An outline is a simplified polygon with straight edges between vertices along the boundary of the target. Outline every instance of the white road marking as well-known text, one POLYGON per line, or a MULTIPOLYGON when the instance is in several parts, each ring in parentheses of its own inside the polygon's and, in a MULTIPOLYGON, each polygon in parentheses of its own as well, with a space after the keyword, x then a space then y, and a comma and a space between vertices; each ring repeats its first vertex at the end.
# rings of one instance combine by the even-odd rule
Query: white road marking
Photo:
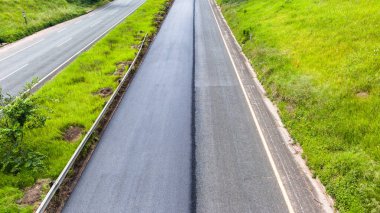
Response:
POLYGON ((89 26, 91 28, 101 23, 103 21, 101 20, 98 21, 94 23, 89 26))
POLYGON ((0 79, 0 81, 2 81, 14 74, 22 69, 27 66, 29 65, 27 64, 24 65, 11 73, 0 79))
POLYGON ((56 47, 59 47, 71 40, 72 38, 71 37, 67 39, 59 43, 58 43, 56 47))
POLYGON ((59 33, 67 29, 65 28, 63 28, 57 31, 59 33))
POLYGON ((99 12, 106 9, 107 8, 111 6, 112 6, 111 2, 109 5, 105 7, 98 11, 99 12))
POLYGON ((109 5, 97 11, 94 11, 90 13, 89 17, 91 17, 96 14, 111 6, 111 4, 109 4, 109 5))
POLYGON ((107 16, 111 16, 112 15, 119 11, 120 10, 113 10, 113 11, 107 14, 107 16))
POLYGON ((22 51, 27 49, 43 41, 45 39, 41 39, 41 40, 30 45, 12 54, 7 56, 8 57, 6 57, 2 59, 0 59, 0 62, 5 60, 17 54, 22 51))
POLYGON ((266 153, 270 162, 272 168, 274 172, 278 183, 287 206, 290 213, 294 213, 294 211, 287 193, 280 176, 277 168, 274 162, 272 155, 270 151, 266 140, 263 133, 262 129, 255 113, 251 105, 246 91, 244 87, 236 66, 230 51, 223 35, 222 30, 220 26, 215 13, 212 7, 210 0, 208 0, 209 5, 211 10, 213 14, 219 30, 221 36, 227 51, 230 59, 234 68, 235 73, 238 79, 240 85, 245 97, 247 104, 248 105, 253 119, 258 131, 266 153))
POLYGON ((83 20, 80 20, 76 22, 73 24, 77 24, 81 22, 83 20))

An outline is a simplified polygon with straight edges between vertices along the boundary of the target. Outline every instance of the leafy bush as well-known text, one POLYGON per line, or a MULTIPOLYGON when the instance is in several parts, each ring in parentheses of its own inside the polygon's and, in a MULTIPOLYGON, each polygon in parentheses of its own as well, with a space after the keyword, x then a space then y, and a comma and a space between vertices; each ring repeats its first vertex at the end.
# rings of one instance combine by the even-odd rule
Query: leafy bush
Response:
POLYGON ((20 93, 18 97, 14 97, 10 95, 3 96, 5 95, 0 94, 0 144, 1 144, 0 151, 1 162, 0 163, 0 168, 2 172, 16 174, 25 169, 30 171, 37 172, 45 167, 43 161, 46 156, 27 147, 24 136, 25 132, 26 131, 42 127, 45 124, 46 118, 40 113, 38 104, 36 103, 36 99, 31 97, 27 86, 26 90, 20 93))

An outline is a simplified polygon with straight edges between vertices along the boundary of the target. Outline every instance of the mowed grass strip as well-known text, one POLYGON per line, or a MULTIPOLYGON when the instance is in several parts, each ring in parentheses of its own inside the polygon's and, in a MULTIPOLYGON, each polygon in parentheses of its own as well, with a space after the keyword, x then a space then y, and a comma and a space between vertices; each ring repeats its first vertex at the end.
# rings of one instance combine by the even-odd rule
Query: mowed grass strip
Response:
POLYGON ((304 151, 303 155, 312 171, 325 185, 329 194, 335 199, 337 209, 342 212, 380 212, 380 59, 380 1, 375 0, 355 1, 347 1, 329 0, 325 1, 293 0, 218 0, 224 15, 247 56, 250 60, 270 97, 278 106, 283 120, 294 139, 302 145, 304 151))
POLYGON ((81 15, 85 13, 110 1, 111 0, 43 0, 45 1, 37 0, 0 0, 0 43, 9 43, 18 40, 35 32, 81 15), (25 11, 28 23, 26 25, 22 13, 24 11, 25 11))
MULTIPOLYGON (((118 81, 128 68, 128 64, 134 59, 138 47, 146 33, 151 34, 156 32, 156 21, 158 16, 162 17, 167 0, 148 0, 142 6, 90 49, 79 57, 52 80, 45 85, 33 95, 39 100, 40 104, 48 118, 45 127, 28 133, 25 137, 27 145, 48 157, 45 161, 47 167, 43 172, 35 173, 28 171, 22 171, 16 175, 10 175, 0 172, 0 212, 30 212, 35 207, 25 204, 16 204, 23 198, 26 187, 31 186, 39 179, 56 179, 70 158, 74 151, 101 111, 110 96, 106 96, 110 90, 115 90, 118 85, 118 81), (71 137, 64 133, 70 128, 74 133, 83 130, 79 137, 71 137)), ((49 189, 42 189, 45 193, 49 189)))

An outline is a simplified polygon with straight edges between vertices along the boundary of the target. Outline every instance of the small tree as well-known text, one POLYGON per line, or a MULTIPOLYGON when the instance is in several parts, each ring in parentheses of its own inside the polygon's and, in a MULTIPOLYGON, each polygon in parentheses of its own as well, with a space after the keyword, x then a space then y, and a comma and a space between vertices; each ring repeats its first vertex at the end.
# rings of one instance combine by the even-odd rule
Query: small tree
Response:
POLYGON ((28 84, 22 92, 17 96, 5 95, 4 96, 0 88, 0 158, 1 156, 0 168, 2 172, 17 174, 23 169, 36 172, 44 168, 43 160, 46 156, 29 148, 25 142, 24 136, 26 131, 44 126, 46 119, 47 118, 40 113, 40 108, 35 98, 30 95, 30 89, 33 84, 28 84))

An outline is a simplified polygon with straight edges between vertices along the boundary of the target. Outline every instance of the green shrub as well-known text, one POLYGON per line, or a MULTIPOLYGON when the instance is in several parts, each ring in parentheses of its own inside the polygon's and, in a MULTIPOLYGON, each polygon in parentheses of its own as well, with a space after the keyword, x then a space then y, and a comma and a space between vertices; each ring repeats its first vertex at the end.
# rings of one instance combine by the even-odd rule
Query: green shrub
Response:
POLYGON ((5 96, 0 94, 0 155, 1 159, 0 166, 0 170, 5 173, 17 174, 22 170, 29 170, 27 171, 37 172, 45 168, 43 160, 47 157, 46 156, 27 147, 27 143, 24 136, 26 131, 28 131, 43 127, 45 123, 46 119, 41 113, 36 99, 34 97, 30 97, 30 92, 27 90, 31 87, 27 87, 26 90, 21 93, 16 98, 9 95, 5 96))

